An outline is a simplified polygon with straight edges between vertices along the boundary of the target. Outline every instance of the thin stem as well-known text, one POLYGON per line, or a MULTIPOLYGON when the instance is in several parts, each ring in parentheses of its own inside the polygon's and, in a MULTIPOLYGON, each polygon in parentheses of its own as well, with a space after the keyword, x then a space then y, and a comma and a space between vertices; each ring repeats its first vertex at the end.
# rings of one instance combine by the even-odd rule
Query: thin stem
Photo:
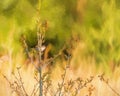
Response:
POLYGON ((34 95, 38 84, 38 81, 34 86, 33 90, 30 96, 33 96, 33 93, 34 95))
POLYGON ((118 96, 120 96, 120 94, 114 90, 111 86, 112 85, 107 84, 110 89, 118 96))
POLYGON ((107 84, 108 87, 118 96, 120 96, 120 95, 115 89, 114 90, 110 84, 109 85, 108 79, 105 79, 104 76, 106 74, 102 73, 104 74, 98 76, 100 80, 101 81, 102 81, 106 84, 107 84))
POLYGON ((39 71, 40 81, 39 82, 40 86, 39 86, 40 88, 40 92, 39 96, 40 96, 44 95, 42 94, 43 92, 43 88, 42 75, 42 68, 40 66, 39 71))
POLYGON ((61 96, 62 89, 64 85, 66 75, 67 71, 68 66, 69 68, 70 61, 70 57, 68 55, 68 64, 66 65, 64 73, 62 78, 62 82, 60 87, 59 96, 61 96))
POLYGON ((43 96, 43 86, 42 82, 43 84, 42 79, 42 65, 44 65, 40 63, 42 63, 42 49, 41 51, 42 43, 42 35, 40 31, 41 31, 40 28, 40 26, 38 26, 38 34, 37 32, 38 38, 38 53, 39 59, 38 57, 39 61, 39 65, 38 68, 39 76, 40 80, 39 81, 40 87, 39 85, 40 91, 40 92, 39 96, 43 96))
POLYGON ((17 68, 20 81, 21 85, 22 88, 25 94, 25 96, 29 96, 28 95, 23 84, 22 78, 20 72, 19 73, 19 68, 17 68))
POLYGON ((66 73, 66 68, 63 76, 63 80, 61 84, 59 95, 60 96, 61 96, 62 89, 64 85, 66 73))

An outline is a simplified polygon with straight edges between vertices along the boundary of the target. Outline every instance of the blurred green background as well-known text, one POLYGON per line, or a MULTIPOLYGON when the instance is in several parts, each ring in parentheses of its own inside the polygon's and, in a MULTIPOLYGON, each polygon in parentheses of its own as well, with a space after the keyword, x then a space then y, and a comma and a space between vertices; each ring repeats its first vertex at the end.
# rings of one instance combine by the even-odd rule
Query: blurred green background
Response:
POLYGON ((86 58, 90 56, 95 58, 96 64, 104 63, 107 64, 110 62, 112 62, 118 65, 119 65, 120 61, 120 42, 119 38, 120 34, 120 0, 66 0, 5 0, 1 0, 0 3, 0 55, 2 55, 11 49, 14 54, 18 54, 21 47, 20 42, 20 36, 21 34, 25 34, 27 36, 28 42, 30 46, 34 46, 36 43, 36 30, 35 32, 36 24, 37 12, 38 4, 42 5, 41 6, 40 13, 40 19, 44 21, 45 20, 47 20, 48 24, 48 28, 46 36, 46 39, 50 40, 54 40, 54 44, 53 45, 55 50, 59 50, 64 44, 66 42, 75 34, 75 35, 79 36, 80 40, 80 42, 84 42, 85 46, 83 53, 82 51, 82 55, 85 59, 86 58))

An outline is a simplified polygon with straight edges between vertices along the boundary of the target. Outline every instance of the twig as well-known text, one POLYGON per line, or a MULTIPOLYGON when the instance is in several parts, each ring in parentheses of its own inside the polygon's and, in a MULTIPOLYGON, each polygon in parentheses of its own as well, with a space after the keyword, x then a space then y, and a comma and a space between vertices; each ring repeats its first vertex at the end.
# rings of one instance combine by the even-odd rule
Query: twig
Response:
POLYGON ((61 96, 62 89, 64 85, 66 74, 68 67, 69 69, 70 61, 70 56, 68 56, 68 63, 65 68, 64 73, 62 76, 62 83, 60 85, 59 92, 59 96, 61 96))
POLYGON ((103 74, 98 76, 101 82, 102 80, 114 93, 118 96, 120 96, 120 94, 116 91, 115 90, 109 83, 107 78, 106 80, 104 77, 105 74, 103 72, 103 74))
POLYGON ((90 79, 88 79, 84 81, 80 78, 79 77, 76 81, 78 82, 78 87, 76 89, 74 96, 78 96, 77 95, 79 92, 79 90, 85 87, 90 83, 91 83, 94 77, 92 76, 91 75, 90 79))
POLYGON ((36 95, 39 90, 39 87, 37 87, 35 91, 33 96, 37 96, 36 95))
POLYGON ((41 25, 40 27, 39 24, 40 22, 38 20, 38 26, 37 33, 38 45, 37 44, 38 48, 38 53, 39 59, 38 57, 39 61, 38 71, 39 73, 39 80, 40 78, 39 82, 39 86, 40 92, 39 96, 43 96, 43 88, 42 75, 42 69, 41 65, 45 65, 43 64, 41 64, 42 58, 42 49, 41 51, 43 40, 44 42, 44 33, 42 33, 40 29, 41 25))
POLYGON ((17 76, 13 73, 12 73, 14 77, 17 81, 14 81, 14 85, 15 83, 17 87, 16 89, 19 89, 21 94, 23 95, 21 96, 24 96, 24 93, 22 89, 21 90, 22 86, 21 88, 21 83, 17 76))
POLYGON ((25 96, 29 96, 28 95, 23 84, 22 78, 20 73, 19 70, 21 68, 17 68, 18 73, 19 77, 19 80, 21 84, 21 86, 25 94, 25 96))
POLYGON ((13 82, 15 83, 10 82, 8 78, 3 74, 2 75, 9 84, 9 85, 12 90, 13 91, 19 96, 25 96, 23 95, 25 94, 21 93, 19 84, 15 81, 13 82), (16 83, 16 87, 15 85, 16 83))
POLYGON ((35 93, 37 86, 39 83, 37 82, 34 86, 33 90, 30 96, 34 96, 32 95, 35 94, 35 93))

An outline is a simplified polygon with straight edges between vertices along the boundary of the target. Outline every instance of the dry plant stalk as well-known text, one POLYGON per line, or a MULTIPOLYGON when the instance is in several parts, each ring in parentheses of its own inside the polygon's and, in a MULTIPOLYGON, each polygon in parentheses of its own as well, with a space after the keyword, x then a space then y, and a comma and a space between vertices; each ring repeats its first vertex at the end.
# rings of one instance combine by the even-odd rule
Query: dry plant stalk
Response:
POLYGON ((59 84, 59 96, 61 96, 62 89, 64 85, 66 75, 68 74, 66 74, 68 67, 69 69, 70 63, 70 56, 67 56, 68 62, 68 63, 65 68, 64 71, 63 75, 61 76, 62 78, 62 82, 63 83, 59 84))
POLYGON ((92 92, 96 89, 95 88, 92 84, 88 89, 88 95, 85 96, 92 96, 92 92))
POLYGON ((28 96, 28 95, 25 89, 24 84, 22 80, 22 78, 19 70, 21 69, 19 68, 17 68, 18 76, 18 78, 13 72, 12 75, 14 76, 15 80, 13 82, 8 79, 4 74, 2 74, 3 76, 9 84, 9 85, 12 90, 12 92, 14 92, 19 96, 28 96))
POLYGON ((73 96, 77 96, 80 90, 86 87, 87 87, 87 85, 91 83, 93 81, 94 77, 92 75, 91 77, 86 79, 87 80, 84 80, 80 78, 79 78, 76 80, 77 84, 77 88, 75 88, 75 92, 73 96))
POLYGON ((105 83, 117 96, 120 96, 120 94, 109 84, 109 80, 107 78, 106 80, 104 76, 105 74, 104 73, 98 76, 100 80, 101 81, 105 83))

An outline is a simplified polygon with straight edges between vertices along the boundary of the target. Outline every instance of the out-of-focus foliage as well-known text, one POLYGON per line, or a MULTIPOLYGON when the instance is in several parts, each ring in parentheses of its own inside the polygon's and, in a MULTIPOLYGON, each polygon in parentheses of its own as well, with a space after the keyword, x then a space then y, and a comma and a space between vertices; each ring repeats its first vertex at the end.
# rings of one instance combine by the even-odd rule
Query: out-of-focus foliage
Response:
POLYGON ((32 47, 36 45, 36 29, 37 9, 39 4, 41 5, 40 10, 40 17, 41 21, 47 20, 48 24, 48 28, 46 36, 46 38, 49 42, 53 42, 56 50, 60 49, 69 38, 74 34, 79 34, 82 41, 85 45, 86 46, 83 53, 83 57, 93 56, 95 59, 97 64, 98 63, 105 62, 110 63, 108 62, 113 62, 117 64, 120 62, 120 50, 119 45, 120 47, 120 42, 119 38, 120 34, 119 29, 120 31, 120 0, 86 0, 86 5, 85 3, 83 10, 81 7, 78 1, 83 2, 84 0, 2 0, 4 1, 0 1, 0 41, 1 45, 0 46, 0 50, 2 50, 6 47, 3 48, 3 44, 6 44, 1 42, 6 42, 7 45, 10 42, 9 39, 13 42, 11 46, 17 51, 19 48, 19 38, 22 33, 26 35, 28 39, 27 38, 27 43, 28 41, 30 47, 32 47), (80 11, 76 8, 81 8, 80 11), (18 48, 15 47, 18 46, 18 48))
MULTIPOLYGON (((37 13, 38 4, 41 3, 40 16, 41 20, 47 20, 49 25, 49 29, 47 33, 48 34, 47 37, 49 38, 53 38, 57 37, 58 39, 58 47, 64 45, 62 44, 66 41, 65 38, 68 39, 70 37, 72 30, 73 23, 75 22, 77 16, 76 7, 76 0, 73 1, 73 0, 66 1, 62 0, 63 1, 59 0, 55 1, 56 0, 19 0, 21 1, 15 0, 11 0, 13 1, 7 0, 3 0, 5 1, 1 2, 1 8, 0 8, 2 16, 7 19, 9 19, 15 22, 11 22, 12 24, 15 23, 15 26, 19 28, 19 31, 24 33, 29 34, 29 33, 34 35, 36 30, 35 29, 35 19, 37 19, 36 13, 37 13), (70 5, 72 6, 69 6, 70 5), (60 42, 62 43, 59 43, 60 42)), ((5 20, 7 21, 9 20, 5 20)))
POLYGON ((90 55, 95 57, 97 62, 113 62, 118 64, 120 61, 120 57, 119 52, 120 54, 120 47, 119 49, 120 43, 119 39, 120 31, 120 19, 119 14, 120 16, 120 12, 119 5, 118 7, 119 1, 117 0, 109 0, 105 1, 103 0, 99 0, 95 2, 93 0, 89 0, 88 4, 87 5, 88 7, 86 11, 86 15, 84 19, 85 20, 84 25, 85 23, 84 29, 85 27, 85 32, 84 36, 86 43, 88 49, 86 49, 87 53, 90 55))
POLYGON ((27 29, 31 28, 33 24, 32 18, 34 17, 33 13, 35 13, 35 11, 29 2, 25 0, 19 0, 21 1, 15 0, 3 0, 5 1, 0 1, 0 22, 1 20, 0 25, 0 37, 1 41, 0 39, 1 44, 0 47, 2 47, 4 49, 11 50, 15 50, 13 51, 17 52, 19 48, 20 43, 19 45, 19 40, 20 34, 24 32, 27 29))

